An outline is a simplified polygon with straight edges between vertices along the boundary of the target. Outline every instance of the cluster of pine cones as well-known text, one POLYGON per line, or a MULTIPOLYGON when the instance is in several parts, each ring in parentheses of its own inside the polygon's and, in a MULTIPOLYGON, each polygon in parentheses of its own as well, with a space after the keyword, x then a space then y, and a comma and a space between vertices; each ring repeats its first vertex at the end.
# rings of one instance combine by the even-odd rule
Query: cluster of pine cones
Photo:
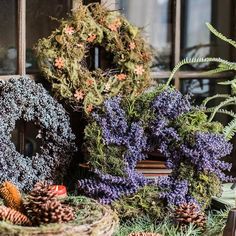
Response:
POLYGON ((73 208, 69 206, 62 203, 56 196, 56 192, 45 182, 40 182, 35 185, 33 189, 29 194, 23 202, 20 193, 16 186, 8 182, 4 182, 0 187, 0 195, 4 200, 5 206, 0 206, 0 220, 8 221, 14 224, 28 226, 32 225, 37 226, 41 224, 55 223, 59 223, 68 222, 74 220, 75 214, 73 208))

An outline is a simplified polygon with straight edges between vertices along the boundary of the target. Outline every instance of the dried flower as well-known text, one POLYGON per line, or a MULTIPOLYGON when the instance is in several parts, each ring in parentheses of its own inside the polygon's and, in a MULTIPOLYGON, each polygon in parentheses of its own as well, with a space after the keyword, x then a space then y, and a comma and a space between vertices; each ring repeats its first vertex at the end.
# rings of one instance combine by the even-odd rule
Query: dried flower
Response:
POLYGON ((94 80, 92 79, 88 79, 87 78, 86 83, 88 86, 92 86, 94 84, 94 80))
POLYGON ((120 27, 122 24, 120 20, 121 19, 117 19, 115 20, 111 23, 108 25, 108 27, 111 31, 116 32, 117 32, 118 28, 120 28, 120 27))
POLYGON ((88 113, 92 112, 93 108, 93 105, 91 104, 89 104, 86 109, 86 110, 88 113))
POLYGON ((84 92, 81 90, 76 90, 76 91, 74 95, 74 96, 78 101, 83 100, 84 96, 84 92))
POLYGON ((59 69, 63 68, 64 66, 64 62, 63 58, 59 57, 55 59, 55 66, 59 69))
POLYGON ((69 26, 68 25, 65 29, 65 33, 68 35, 72 35, 75 31, 73 27, 69 26))
POLYGON ((127 76, 127 75, 122 73, 117 75, 116 74, 116 78, 120 81, 125 80, 127 76))
POLYGON ((87 37, 87 42, 88 42, 92 43, 97 37, 97 35, 95 34, 90 34, 88 38, 87 37))
POLYGON ((105 90, 108 91, 111 89, 111 84, 110 83, 106 83, 105 86, 105 90))
POLYGON ((136 74, 137 75, 141 75, 139 76, 143 75, 144 71, 145 71, 143 67, 143 65, 137 65, 134 71, 136 74))
POLYGON ((129 45, 129 47, 132 51, 133 50, 136 48, 136 44, 133 42, 132 41, 129 45))

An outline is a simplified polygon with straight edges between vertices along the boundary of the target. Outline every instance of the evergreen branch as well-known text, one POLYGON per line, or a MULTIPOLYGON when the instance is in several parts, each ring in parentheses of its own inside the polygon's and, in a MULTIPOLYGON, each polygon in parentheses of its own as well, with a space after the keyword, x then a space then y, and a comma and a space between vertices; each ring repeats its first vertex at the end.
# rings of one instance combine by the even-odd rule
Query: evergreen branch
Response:
POLYGON ((222 40, 232 45, 232 46, 236 48, 236 42, 233 40, 232 39, 228 38, 221 33, 216 30, 210 23, 206 23, 206 24, 208 28, 211 32, 212 33, 217 37, 222 40))
POLYGON ((236 132, 236 118, 235 118, 226 126, 225 127, 223 131, 225 138, 228 140, 232 139, 236 132))
POLYGON ((175 74, 183 65, 190 64, 201 63, 212 62, 216 62, 224 65, 230 67, 236 68, 236 63, 232 62, 219 58, 212 58, 208 57, 210 58, 188 58, 184 59, 177 64, 172 71, 172 72, 166 84, 166 87, 169 86, 169 85, 173 78, 175 74))
POLYGON ((214 99, 219 98, 228 98, 231 96, 227 94, 217 94, 211 97, 207 97, 206 100, 205 98, 202 104, 204 106, 206 106, 208 102, 214 99))

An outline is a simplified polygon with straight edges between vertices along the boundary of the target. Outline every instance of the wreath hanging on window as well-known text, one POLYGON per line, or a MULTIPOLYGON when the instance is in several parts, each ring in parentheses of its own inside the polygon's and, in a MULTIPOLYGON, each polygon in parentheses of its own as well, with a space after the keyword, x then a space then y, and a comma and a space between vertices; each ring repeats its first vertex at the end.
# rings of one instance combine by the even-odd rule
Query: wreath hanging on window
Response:
POLYGON ((37 84, 29 78, 21 78, 19 79, 11 79, 6 82, 0 81, 0 137, 0 182, 9 180, 18 186, 22 190, 27 191, 31 189, 36 182, 43 179, 53 181, 62 181, 64 175, 66 171, 71 158, 76 149, 74 142, 75 138, 71 130, 69 123, 69 119, 65 112, 64 108, 50 96, 46 90, 42 86, 37 84), (14 144, 11 140, 11 132, 15 129, 16 120, 22 119, 27 122, 33 121, 40 129, 37 138, 41 138, 41 143, 40 152, 32 157, 25 156, 18 152, 14 144))
POLYGON ((94 4, 87 6, 81 4, 73 13, 72 17, 67 20, 62 20, 60 26, 48 38, 44 38, 39 41, 36 47, 36 51, 40 68, 46 77, 52 84, 54 91, 58 97, 65 99, 72 104, 76 104, 76 108, 83 106, 86 113, 91 112, 95 106, 101 105, 106 98, 114 96, 118 94, 130 94, 135 97, 143 91, 149 85, 151 53, 150 48, 141 35, 139 29, 126 20, 118 11, 109 11, 99 4, 94 4), (85 62, 90 50, 95 47, 97 47, 105 49, 106 54, 110 54, 112 58, 112 68, 105 70, 97 69, 93 71, 89 71, 85 62))

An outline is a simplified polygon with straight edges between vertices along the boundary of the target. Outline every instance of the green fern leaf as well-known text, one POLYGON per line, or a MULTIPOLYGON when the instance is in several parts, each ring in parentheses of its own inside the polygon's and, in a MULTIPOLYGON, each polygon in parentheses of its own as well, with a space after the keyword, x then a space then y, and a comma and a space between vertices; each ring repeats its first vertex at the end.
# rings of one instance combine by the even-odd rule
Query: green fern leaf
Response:
MULTIPOLYGON (((223 109, 219 109, 218 108, 217 113, 219 113, 231 116, 231 117, 236 118, 236 114, 234 112, 230 110, 230 111, 223 109)), ((209 108, 203 111, 206 113, 210 113, 214 112, 214 106, 213 108, 209 108)))
POLYGON ((184 59, 177 64, 172 71, 172 72, 166 84, 166 87, 169 86, 169 85, 177 71, 184 65, 189 64, 201 63, 212 62, 216 62, 220 64, 222 64, 226 66, 231 68, 231 67, 236 69, 236 63, 232 62, 219 58, 188 58, 184 59))
POLYGON ((217 94, 211 97, 208 97, 205 99, 204 100, 202 103, 203 106, 205 107, 209 101, 210 101, 217 98, 228 98, 231 96, 227 94, 217 94))
POLYGON ((236 48, 236 42, 233 40, 229 38, 228 38, 221 33, 216 30, 210 23, 206 23, 206 24, 208 28, 215 36, 224 41, 230 44, 234 47, 236 48))
POLYGON ((232 139, 236 132, 236 118, 234 119, 230 122, 229 123, 228 125, 224 127, 223 133, 226 139, 228 140, 232 139))

